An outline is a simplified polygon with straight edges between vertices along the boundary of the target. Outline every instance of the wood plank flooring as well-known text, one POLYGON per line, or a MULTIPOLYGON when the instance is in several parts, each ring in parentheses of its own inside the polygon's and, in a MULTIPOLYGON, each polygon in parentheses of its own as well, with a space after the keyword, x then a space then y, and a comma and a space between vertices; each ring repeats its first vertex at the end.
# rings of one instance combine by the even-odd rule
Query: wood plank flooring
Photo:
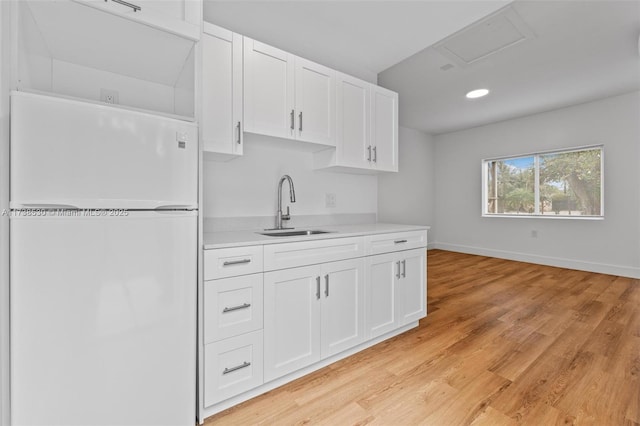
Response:
POLYGON ((607 425, 640 425, 640 284, 638 280, 436 250, 428 251, 428 315, 417 328, 247 402, 206 419, 205 425, 250 424, 288 425, 299 424, 342 425, 549 425, 562 424, 607 425))

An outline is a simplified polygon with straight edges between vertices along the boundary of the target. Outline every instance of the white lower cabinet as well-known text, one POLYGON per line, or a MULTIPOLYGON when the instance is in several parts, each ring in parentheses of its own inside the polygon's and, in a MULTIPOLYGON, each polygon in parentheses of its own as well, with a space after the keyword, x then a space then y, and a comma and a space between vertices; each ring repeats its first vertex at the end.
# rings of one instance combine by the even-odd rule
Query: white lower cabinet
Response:
POLYGON ((205 386, 204 405, 209 406, 256 387, 263 384, 263 334, 262 329, 209 344, 205 346, 204 372, 205 386))
POLYGON ((374 338, 394 329, 398 321, 398 306, 396 290, 397 285, 396 274, 397 257, 396 253, 390 253, 366 258, 367 289, 366 312, 366 321, 367 337, 374 338))
POLYGON ((399 303, 399 307, 398 311, 400 320, 398 326, 404 325, 418 320, 426 316, 426 249, 416 249, 398 253, 398 258, 401 268, 400 278, 397 278, 397 299, 399 303))
POLYGON ((204 332, 205 344, 241 334, 261 329, 263 321, 263 274, 261 273, 209 281, 205 282, 204 291, 204 301, 206 308, 204 315, 204 332))
POLYGON ((364 298, 364 259, 353 259, 349 260, 296 268, 265 273, 264 286, 265 381, 272 380, 287 374, 361 343, 364 338, 364 313, 362 309, 364 298))
POLYGON ((367 284, 366 297, 366 329, 368 338, 374 338, 404 325, 418 320, 426 316, 426 252, 424 248, 390 253, 366 257, 366 280, 367 284))
POLYGON ((322 280, 324 285, 321 297, 321 358, 325 358, 343 351, 359 344, 364 340, 364 259, 349 260, 329 263, 322 265, 322 280))
POLYGON ((204 306, 202 344, 203 349, 204 415, 209 416, 268 390, 350 353, 400 333, 426 315, 426 229, 360 236, 208 250, 204 254, 204 306))

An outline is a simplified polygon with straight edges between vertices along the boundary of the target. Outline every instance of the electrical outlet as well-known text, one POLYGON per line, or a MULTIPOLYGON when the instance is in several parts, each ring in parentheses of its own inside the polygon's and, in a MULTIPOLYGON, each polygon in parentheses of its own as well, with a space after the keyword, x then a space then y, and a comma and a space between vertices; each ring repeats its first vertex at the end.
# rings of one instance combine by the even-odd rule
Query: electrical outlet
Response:
POLYGON ((100 100, 105 103, 112 104, 119 104, 119 95, 118 91, 114 90, 106 89, 102 88, 100 92, 100 100))
POLYGON ((334 193, 326 193, 325 196, 325 203, 327 208, 335 208, 336 206, 336 194, 334 193))
POLYGON ((531 237, 533 238, 537 238, 538 236, 538 231, 536 230, 532 230, 531 233, 531 237))

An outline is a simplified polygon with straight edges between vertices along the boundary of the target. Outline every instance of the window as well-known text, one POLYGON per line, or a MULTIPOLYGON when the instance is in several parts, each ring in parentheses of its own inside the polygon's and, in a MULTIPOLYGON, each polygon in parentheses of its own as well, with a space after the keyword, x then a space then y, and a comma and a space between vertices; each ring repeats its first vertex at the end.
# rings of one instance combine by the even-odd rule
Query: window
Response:
POLYGON ((602 194, 602 171, 603 147, 599 146, 586 148, 541 153, 515 157, 483 160, 483 211, 484 215, 575 217, 603 217, 602 194))

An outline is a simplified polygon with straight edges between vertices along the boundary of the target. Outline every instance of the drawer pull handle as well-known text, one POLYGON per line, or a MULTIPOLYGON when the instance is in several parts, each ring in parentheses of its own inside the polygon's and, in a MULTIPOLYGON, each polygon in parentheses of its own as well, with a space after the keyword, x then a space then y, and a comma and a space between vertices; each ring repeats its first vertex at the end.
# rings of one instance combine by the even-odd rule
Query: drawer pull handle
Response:
POLYGON ((248 367, 251 365, 251 362, 244 361, 241 365, 240 365, 233 367, 224 369, 222 374, 225 375, 238 370, 248 367))
POLYGON ((325 284, 326 282, 325 289, 325 297, 329 297, 329 274, 326 274, 325 277, 325 284))
POLYGON ((402 277, 405 278, 406 278, 406 260, 402 260, 402 277))
POLYGON ((320 297, 320 283, 321 279, 320 276, 317 276, 316 279, 316 297, 319 301, 320 297))
POLYGON ((251 261, 251 259, 240 259, 242 260, 229 261, 225 261, 223 264, 223 266, 228 266, 233 265, 250 263, 251 261))
POLYGON ((137 5, 127 2, 123 0, 112 0, 116 3, 132 8, 134 12, 140 11, 141 9, 141 7, 137 5))
POLYGON ((396 263, 397 270, 396 275, 397 280, 398 278, 399 280, 401 276, 400 269, 401 268, 400 263, 402 262, 398 261, 396 263))
POLYGON ((249 308, 252 305, 249 303, 244 303, 244 304, 232 307, 225 307, 222 312, 225 313, 249 308))
POLYGON ((395 240, 394 243, 397 244, 406 243, 409 241, 405 239, 401 239, 403 240, 395 240))

